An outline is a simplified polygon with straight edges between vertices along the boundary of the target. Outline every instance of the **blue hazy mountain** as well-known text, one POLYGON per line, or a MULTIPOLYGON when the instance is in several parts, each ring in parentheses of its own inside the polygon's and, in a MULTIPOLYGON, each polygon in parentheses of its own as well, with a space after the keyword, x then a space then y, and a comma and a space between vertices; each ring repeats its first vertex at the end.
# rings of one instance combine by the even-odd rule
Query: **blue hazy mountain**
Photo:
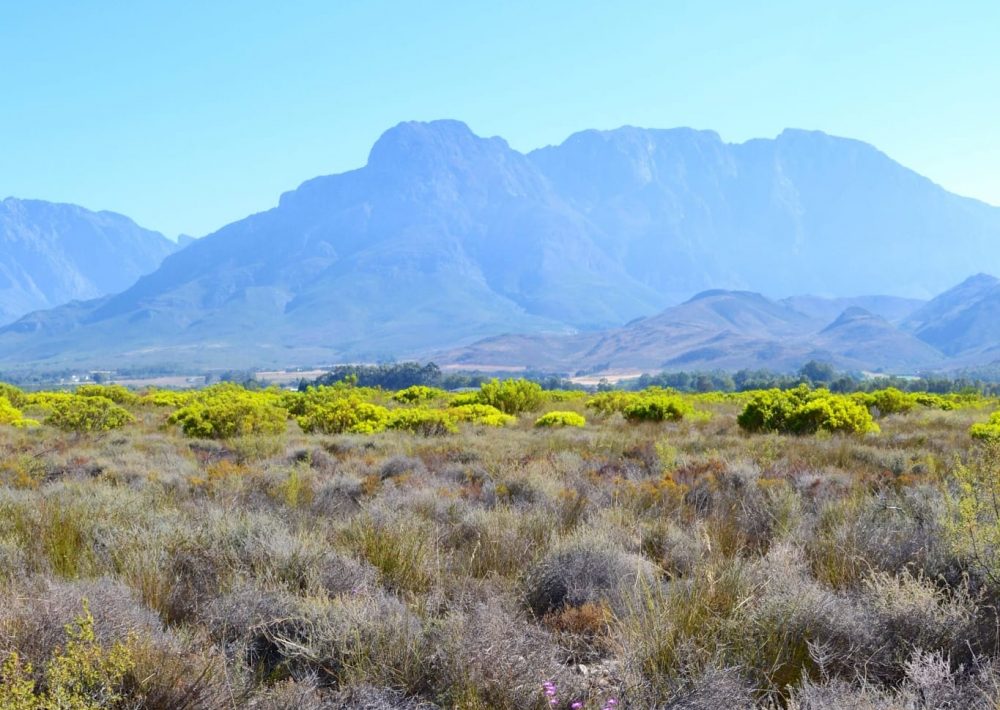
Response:
POLYGON ((481 138, 458 121, 406 122, 387 131, 372 148, 366 167, 311 180, 282 196, 276 207, 235 222, 168 257, 158 269, 116 295, 88 303, 34 313, 0 331, 0 362, 128 362, 238 366, 417 356, 504 333, 560 335, 605 330, 659 312, 705 289, 756 291, 768 298, 815 292, 833 298, 876 293, 925 299, 978 270, 1000 270, 1000 209, 949 193, 864 143, 805 131, 786 131, 775 139, 727 145, 715 133, 688 129, 588 131, 573 135, 561 145, 521 154, 500 138, 481 138))
POLYGON ((8 198, 0 202, 0 322, 8 322, 31 311, 57 306, 76 299, 89 299, 121 291, 131 285, 142 275, 152 272, 176 246, 160 234, 141 228, 125 216, 109 212, 92 212, 74 205, 8 198))

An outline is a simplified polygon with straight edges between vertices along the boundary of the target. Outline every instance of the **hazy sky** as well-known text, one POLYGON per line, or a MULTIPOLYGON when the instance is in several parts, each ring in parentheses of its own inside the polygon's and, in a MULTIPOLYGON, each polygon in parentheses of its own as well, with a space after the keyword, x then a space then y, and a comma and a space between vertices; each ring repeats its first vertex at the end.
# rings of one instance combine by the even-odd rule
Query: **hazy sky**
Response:
POLYGON ((405 119, 464 119, 480 135, 501 135, 521 151, 560 141, 577 129, 634 126, 715 128, 728 142, 775 135, 788 125, 863 139, 949 189, 1000 205, 1000 2, 872 2, 603 0, 403 1, 196 1, 0 0, 0 196, 34 197, 123 212, 150 229, 203 235, 235 219, 275 205, 279 194, 307 179, 364 165, 370 146, 385 129, 405 119))

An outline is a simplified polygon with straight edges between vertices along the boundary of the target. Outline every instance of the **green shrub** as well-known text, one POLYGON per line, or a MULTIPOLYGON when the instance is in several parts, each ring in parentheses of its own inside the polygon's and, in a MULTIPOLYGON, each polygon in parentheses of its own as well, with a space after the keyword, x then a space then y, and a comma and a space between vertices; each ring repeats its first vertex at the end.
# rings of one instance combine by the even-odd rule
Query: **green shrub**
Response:
POLYGON ((352 395, 344 395, 320 401, 308 402, 297 420, 301 428, 308 433, 315 432, 329 434, 351 433, 372 434, 384 430, 388 424, 389 410, 384 407, 365 402, 360 397, 352 395))
POLYGON ((515 415, 524 412, 537 410, 543 404, 544 398, 542 387, 536 383, 523 379, 508 379, 501 382, 495 378, 488 382, 481 383, 479 397, 479 403, 490 405, 507 414, 515 415))
POLYGON ((126 681, 135 667, 132 644, 115 643, 108 647, 102 646, 97 640, 94 629, 94 620, 85 601, 83 614, 66 627, 67 642, 45 664, 42 684, 36 685, 31 664, 22 663, 16 652, 8 655, 0 669, 0 710, 47 710, 56 708, 70 710, 97 710, 101 708, 118 707, 125 699, 126 681))
POLYGON ((971 426, 970 431, 971 436, 975 439, 987 442, 996 442, 1000 443, 1000 410, 993 413, 987 422, 976 423, 971 426))
POLYGON ((74 394, 81 397, 103 397, 112 401, 120 405, 133 405, 139 401, 139 396, 121 385, 84 384, 76 388, 74 394))
POLYGON ((566 390, 559 389, 555 390, 547 390, 544 394, 546 401, 554 403, 576 401, 587 398, 587 392, 583 390, 566 390))
POLYGON ((240 436, 259 435, 278 435, 286 430, 287 411, 275 403, 275 398, 269 394, 248 391, 241 388, 225 387, 206 390, 198 397, 172 414, 167 422, 174 424, 179 424, 185 435, 196 438, 229 439, 240 436))
POLYGON ((492 406, 483 404, 465 404, 451 407, 448 410, 456 420, 484 426, 502 427, 517 421, 516 417, 504 413, 492 406))
POLYGON ((846 397, 830 396, 813 399, 801 405, 791 412, 786 422, 788 431, 795 434, 811 434, 821 431, 851 433, 873 433, 879 431, 879 426, 875 424, 869 411, 856 402, 846 397))
POLYGON ((0 396, 0 425, 4 424, 19 427, 23 427, 37 425, 37 421, 24 418, 23 413, 18 409, 4 396, 0 396))
POLYGON ((874 409, 882 416, 907 412, 913 409, 917 404, 916 398, 893 387, 866 393, 856 393, 852 398, 870 410, 874 409))
POLYGON ((134 417, 126 410, 107 398, 100 396, 90 396, 84 397, 75 395, 54 402, 51 407, 51 412, 44 422, 65 431, 81 432, 100 432, 120 428, 135 421, 134 417))
POLYGON ((481 393, 478 391, 468 391, 459 393, 452 396, 449 402, 449 406, 454 407, 459 407, 469 405, 482 405, 481 393))
POLYGON ((175 409, 185 406, 195 399, 199 393, 193 391, 161 390, 152 388, 138 399, 141 403, 159 407, 167 407, 175 409))
POLYGON ((410 404, 418 402, 424 402, 445 397, 447 394, 444 390, 437 388, 420 385, 415 385, 396 392, 392 397, 393 401, 406 404, 410 404))
POLYGON ((0 382, 0 397, 6 398, 15 408, 22 409, 28 405, 30 400, 29 395, 22 390, 15 386, 7 383, 0 382))
POLYGON ((854 433, 871 433, 879 431, 869 411, 854 398, 843 395, 835 395, 824 389, 812 390, 804 385, 785 391, 773 389, 755 393, 737 419, 739 426, 747 432, 772 432, 802 434, 811 434, 820 431, 854 433))
POLYGON ((641 396, 624 407, 622 413, 629 422, 651 422, 678 421, 693 413, 693 408, 679 396, 664 395, 649 395, 641 396))
POLYGON ((584 427, 586 423, 585 419, 580 413, 569 411, 551 411, 538 418, 535 422, 535 427, 562 427, 566 426, 579 427, 584 427))
POLYGON ((388 429, 406 431, 427 436, 434 435, 440 435, 457 432, 457 428, 454 417, 446 411, 421 408, 407 408, 390 410, 384 426, 388 429))
POLYGON ((589 399, 586 404, 587 408, 592 409, 603 415, 609 415, 623 412, 625 408, 633 404, 640 398, 639 394, 631 392, 615 391, 609 391, 600 393, 589 399))

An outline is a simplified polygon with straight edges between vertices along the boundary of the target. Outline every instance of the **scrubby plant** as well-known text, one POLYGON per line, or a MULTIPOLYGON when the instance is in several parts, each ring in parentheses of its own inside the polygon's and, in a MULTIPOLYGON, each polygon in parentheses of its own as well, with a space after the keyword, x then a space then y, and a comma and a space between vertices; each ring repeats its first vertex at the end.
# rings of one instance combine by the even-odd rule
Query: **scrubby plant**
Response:
POLYGON ((434 435, 440 435, 458 432, 454 417, 451 413, 446 411, 422 408, 402 408, 400 409, 390 410, 385 422, 385 429, 399 430, 427 436, 434 435))
POLYGON ((786 430, 794 434, 811 434, 821 431, 864 434, 878 432, 880 428, 874 422, 870 413, 864 407, 845 397, 828 396, 812 399, 797 407, 786 418, 786 430))
POLYGON ((21 428, 29 426, 34 426, 39 423, 32 419, 26 419, 21 411, 14 406, 6 397, 0 395, 0 425, 9 425, 21 428))
POLYGON ((586 419, 580 413, 569 411, 550 411, 535 420, 535 427, 563 427, 567 426, 576 427, 584 427, 586 424, 586 419))
POLYGON ((168 407, 173 409, 177 409, 185 406, 195 399, 198 393, 192 390, 185 391, 175 390, 168 390, 152 388, 138 399, 141 403, 159 407, 168 407))
POLYGON ((66 626, 66 645, 46 662, 40 685, 35 682, 31 665, 22 663, 16 652, 9 654, 0 669, 0 708, 12 710, 97 710, 116 706, 124 700, 125 680, 136 665, 128 645, 118 642, 105 649, 97 640, 94 631, 94 619, 85 600, 82 615, 73 623, 66 626))
POLYGON ((664 394, 642 395, 624 407, 622 411, 623 416, 630 422, 653 422, 678 421, 693 413, 693 408, 686 402, 679 397, 664 394))
POLYGON ((637 393, 614 390, 611 391, 601 392, 587 400, 586 407, 606 416, 616 413, 621 413, 624 409, 637 401, 641 397, 637 393))
POLYGON ((853 395, 853 399, 870 410, 874 410, 880 417, 894 414, 905 413, 913 409, 918 403, 916 398, 911 394, 902 392, 896 388, 890 387, 885 389, 868 392, 860 392, 853 395))
POLYGON ((167 421, 172 424, 179 424, 185 435, 196 438, 219 439, 229 439, 240 436, 261 435, 273 436, 283 433, 286 428, 287 412, 276 403, 272 397, 259 393, 236 388, 221 388, 206 392, 172 414, 167 421))
POLYGON ((506 414, 515 415, 536 410, 543 404, 544 400, 543 390, 539 384, 523 379, 508 379, 501 381, 495 378, 481 384, 478 398, 480 403, 492 406, 506 414))
POLYGON ((300 426, 307 434, 312 432, 331 434, 349 433, 372 434, 383 430, 388 426, 389 410, 384 407, 366 402, 357 396, 347 395, 327 399, 323 401, 306 404, 302 414, 296 418, 300 426))
POLYGON ((987 422, 981 422, 973 424, 970 428, 970 435, 975 439, 987 442, 993 442, 1000 443, 1000 410, 992 414, 987 422))
POLYGON ((447 394, 444 390, 438 388, 421 385, 415 385, 395 392, 392 396, 393 401, 406 404, 431 401, 431 400, 444 398, 447 394))
POLYGON ((133 405, 139 401, 139 396, 124 386, 114 384, 110 385, 100 384, 85 384, 77 387, 73 394, 82 397, 103 397, 112 401, 120 405, 133 405))
POLYGON ((747 432, 772 432, 802 434, 812 434, 819 431, 853 433, 874 433, 880 431, 870 413, 864 406, 848 396, 833 394, 824 389, 812 390, 803 385, 790 390, 773 389, 759 392, 753 396, 737 419, 739 426, 747 432))
POLYGON ((504 413, 492 406, 483 404, 474 403, 449 407, 449 411, 457 421, 466 422, 483 426, 502 427, 517 421, 516 417, 504 413))
POLYGON ((135 421, 132 414, 109 399, 101 396, 80 397, 76 395, 53 402, 50 413, 44 423, 63 430, 81 433, 107 431, 120 428, 135 421))
POLYGON ((29 395, 19 388, 8 383, 0 382, 0 396, 8 400, 15 408, 22 409, 29 405, 30 399, 29 395))

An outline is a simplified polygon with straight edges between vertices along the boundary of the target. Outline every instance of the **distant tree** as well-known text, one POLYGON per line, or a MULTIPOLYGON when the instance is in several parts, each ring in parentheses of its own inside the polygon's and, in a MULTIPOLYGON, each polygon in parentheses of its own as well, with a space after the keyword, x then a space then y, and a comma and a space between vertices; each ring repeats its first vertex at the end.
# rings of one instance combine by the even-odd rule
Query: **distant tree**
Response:
POLYGON ((811 360, 803 365, 799 371, 799 375, 809 380, 813 383, 828 383, 834 381, 838 375, 832 364, 825 362, 815 360, 811 360))

